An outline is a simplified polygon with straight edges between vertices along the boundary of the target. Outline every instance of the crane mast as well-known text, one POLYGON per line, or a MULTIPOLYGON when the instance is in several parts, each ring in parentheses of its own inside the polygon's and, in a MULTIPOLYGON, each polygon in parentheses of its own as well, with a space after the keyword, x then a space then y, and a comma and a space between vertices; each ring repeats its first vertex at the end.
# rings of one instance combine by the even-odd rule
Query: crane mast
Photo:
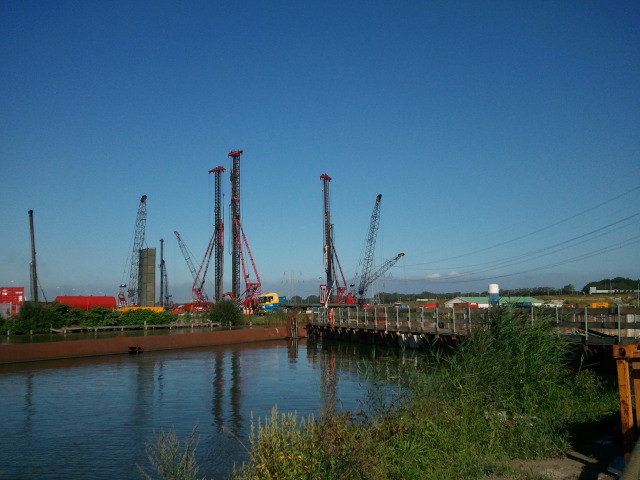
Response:
POLYGON ((36 256, 35 239, 34 230, 33 213, 33 209, 28 211, 30 226, 31 250, 31 255, 32 259, 30 267, 30 272, 31 290, 32 300, 35 304, 39 302, 38 291, 38 283, 36 263, 36 256))
POLYGON ((326 277, 326 284, 320 286, 320 303, 326 306, 333 301, 336 303, 345 303, 347 300, 347 289, 345 280, 335 247, 333 224, 331 223, 330 202, 330 188, 331 177, 326 174, 321 174, 323 197, 323 253, 326 277), (336 272, 339 272, 342 283, 336 278, 336 272), (336 271, 336 264, 338 268, 336 271))
POLYGON ((324 262, 326 277, 326 285, 329 292, 333 289, 334 276, 332 230, 330 207, 330 197, 329 186, 332 178, 325 173, 321 175, 323 196, 323 235, 324 242, 323 249, 324 262))
POLYGON ((209 171, 209 173, 214 173, 215 181, 214 220, 214 297, 216 302, 220 301, 223 297, 223 278, 224 226, 221 207, 222 203, 221 174, 226 170, 221 165, 209 171))
POLYGON ((231 215, 232 237, 232 293, 235 298, 240 297, 240 264, 241 246, 240 223, 240 157, 243 152, 242 150, 230 151, 228 156, 232 158, 232 166, 230 174, 231 188, 231 215))
POLYGON ((159 306, 166 307, 170 306, 171 302, 171 296, 169 292, 168 280, 166 266, 164 259, 164 240, 162 237, 160 240, 160 262, 159 266, 160 270, 160 291, 159 306))
POLYGON ((362 269, 359 283, 357 289, 357 300, 359 304, 363 304, 366 294, 367 288, 373 280, 370 279, 373 273, 375 247, 380 218, 380 208, 382 195, 378 194, 376 198, 373 211, 371 217, 369 231, 367 236, 362 264, 362 269))
POLYGON ((323 201, 323 255, 326 278, 326 284, 320 286, 320 303, 326 305, 330 304, 333 293, 334 283, 334 250, 332 236, 333 238, 333 227, 331 222, 330 205, 330 188, 331 177, 325 173, 319 177, 322 181, 323 201))
POLYGON ((242 149, 229 152, 228 156, 232 158, 232 166, 230 174, 231 188, 231 202, 232 254, 232 287, 231 294, 237 301, 242 297, 242 305, 248 307, 253 308, 257 302, 257 297, 261 292, 261 281, 245 234, 242 227, 240 207, 240 157, 243 153, 242 149), (251 282, 247 267, 245 260, 245 248, 256 278, 256 282, 251 282), (241 272, 243 277, 245 285, 244 291, 241 291, 241 281, 240 276, 241 272))

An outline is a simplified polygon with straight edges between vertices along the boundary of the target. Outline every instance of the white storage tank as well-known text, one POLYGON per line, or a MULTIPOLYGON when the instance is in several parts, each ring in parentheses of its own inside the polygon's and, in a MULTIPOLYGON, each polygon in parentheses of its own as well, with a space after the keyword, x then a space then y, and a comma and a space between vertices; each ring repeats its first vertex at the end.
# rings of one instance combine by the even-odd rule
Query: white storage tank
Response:
POLYGON ((495 306, 499 304, 499 285, 497 284, 489 284, 488 286, 488 290, 489 304, 493 306, 495 306))

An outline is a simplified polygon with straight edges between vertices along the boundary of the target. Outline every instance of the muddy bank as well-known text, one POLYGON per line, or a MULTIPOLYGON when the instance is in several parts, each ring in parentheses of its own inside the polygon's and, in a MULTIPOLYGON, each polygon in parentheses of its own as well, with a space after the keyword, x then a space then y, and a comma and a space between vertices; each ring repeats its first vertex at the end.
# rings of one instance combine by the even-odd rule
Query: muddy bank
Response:
MULTIPOLYGON (((103 355, 137 353, 149 351, 186 348, 284 339, 291 336, 290 330, 285 327, 270 327, 266 328, 251 328, 238 330, 201 332, 167 335, 159 335, 136 337, 117 336, 112 338, 77 340, 65 340, 58 342, 27 344, 0 345, 0 363, 18 362, 103 355)), ((298 336, 305 336, 304 328, 299 328, 298 336)))

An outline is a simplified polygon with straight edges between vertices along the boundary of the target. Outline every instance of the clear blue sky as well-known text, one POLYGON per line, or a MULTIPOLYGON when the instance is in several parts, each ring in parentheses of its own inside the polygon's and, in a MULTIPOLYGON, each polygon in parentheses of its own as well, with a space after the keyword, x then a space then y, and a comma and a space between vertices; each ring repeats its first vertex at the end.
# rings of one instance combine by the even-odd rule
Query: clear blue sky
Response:
MULTIPOLYGON (((179 231, 199 264, 211 235, 213 184, 207 170, 224 165, 225 204, 229 199, 229 150, 242 149, 242 221, 265 290, 305 296, 316 293, 323 275, 321 173, 331 175, 331 205, 338 255, 347 278, 355 272, 377 193, 383 194, 376 257, 378 264, 400 252, 407 254, 372 290, 407 292, 484 291, 491 282, 503 288, 576 285, 615 276, 640 278, 640 2, 573 1, 561 2, 465 1, 241 2, 219 1, 55 1, 7 0, 0 2, 0 179, 0 286, 29 285, 30 251, 28 209, 34 210, 39 279, 49 300, 59 294, 116 294, 127 270, 139 198, 148 195, 146 245, 158 248, 162 237, 174 300, 190 300, 191 278, 172 231, 179 231)), ((230 257, 226 255, 226 282, 230 282, 230 257)))

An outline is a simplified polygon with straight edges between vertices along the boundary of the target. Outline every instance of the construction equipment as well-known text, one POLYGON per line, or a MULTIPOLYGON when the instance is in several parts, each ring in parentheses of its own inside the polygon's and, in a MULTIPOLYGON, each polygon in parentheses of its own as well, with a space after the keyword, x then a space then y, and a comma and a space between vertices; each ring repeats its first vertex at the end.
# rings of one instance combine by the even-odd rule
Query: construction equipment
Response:
MULTIPOLYGON (((146 204, 147 196, 143 195, 140 201, 136 218, 133 247, 131 254, 131 260, 129 264, 129 286, 127 290, 127 296, 125 297, 124 291, 120 291, 118 297, 118 302, 120 307, 137 305, 138 300, 139 272, 140 252, 144 244, 145 236, 145 230, 147 214, 146 209, 146 204)), ((122 283, 119 287, 126 288, 126 284, 122 283)))
POLYGON ((370 221, 369 231, 365 241, 362 257, 360 263, 362 267, 360 275, 356 275, 356 279, 358 283, 357 289, 350 294, 349 298, 353 297, 360 307, 366 303, 366 295, 368 287, 394 265, 400 258, 404 256, 404 253, 400 253, 395 257, 388 260, 376 269, 374 266, 374 255, 378 229, 379 229, 381 200, 382 195, 378 194, 376 198, 370 221))
POLYGON ((31 293, 33 303, 38 303, 38 283, 36 263, 36 255, 35 242, 34 229, 33 214, 33 210, 29 210, 28 212, 30 224, 31 250, 32 259, 30 267, 31 293))
POLYGON ((221 175, 225 170, 221 165, 209 171, 209 174, 215 173, 215 190, 214 213, 214 278, 214 298, 216 302, 220 301, 223 297, 223 272, 224 232, 224 226, 221 206, 222 202, 221 175))
POLYGON ((164 241, 161 237, 160 242, 160 262, 159 266, 160 270, 160 291, 159 306, 167 308, 172 306, 171 296, 169 292, 168 280, 166 266, 164 259, 163 250, 164 241))
POLYGON ((364 305, 365 301, 365 297, 366 289, 381 276, 388 270, 396 264, 398 260, 404 256, 404 253, 399 253, 394 257, 386 261, 380 266, 369 274, 369 277, 366 283, 360 285, 362 286, 358 288, 363 288, 363 293, 357 297, 357 303, 360 305, 364 305))
POLYGON ((378 193, 374 206, 370 221, 369 231, 365 243, 364 254, 361 262, 362 268, 356 293, 357 304, 363 305, 367 288, 371 282, 370 278, 373 272, 375 247, 379 225, 380 217, 381 194, 378 193))
POLYGON ((331 178, 326 173, 321 175, 323 196, 323 209, 324 239, 323 251, 326 279, 326 285, 320 285, 320 303, 326 306, 330 303, 345 303, 347 300, 347 288, 343 273, 337 255, 334 238, 333 225, 331 222, 330 207, 330 194, 329 189, 331 178), (341 275, 342 283, 335 279, 335 274, 336 264, 341 275))
POLYGON ((257 305, 256 314, 260 316, 273 313, 276 309, 287 306, 287 297, 279 295, 276 293, 267 293, 259 296, 257 305))
POLYGON ((206 272, 206 268, 204 268, 204 274, 201 273, 206 262, 208 267, 208 260, 211 255, 211 248, 212 242, 210 241, 202 263, 198 271, 196 269, 193 263, 191 254, 188 248, 181 238, 178 232, 174 230, 174 235, 175 235, 182 253, 193 278, 192 291, 193 306, 192 307, 193 310, 203 310, 212 305, 203 289, 204 287, 206 272))
POLYGON ((229 152, 228 156, 232 158, 232 166, 230 174, 231 186, 231 206, 232 250, 231 254, 232 258, 232 294, 234 298, 241 299, 242 306, 251 308, 255 308, 257 304, 257 298, 261 292, 261 281, 242 226, 240 215, 240 157, 243 153, 242 149, 229 152), (250 274, 248 273, 245 258, 245 249, 250 261, 256 280, 250 282, 250 274), (245 289, 241 293, 240 276, 240 269, 242 269, 242 273, 245 285, 245 289))
POLYGON ((230 151, 228 156, 232 158, 232 166, 230 174, 231 188, 231 226, 232 230, 231 234, 232 238, 231 242, 232 272, 232 292, 235 298, 240 297, 240 258, 241 252, 240 229, 240 157, 243 152, 242 150, 230 151))

